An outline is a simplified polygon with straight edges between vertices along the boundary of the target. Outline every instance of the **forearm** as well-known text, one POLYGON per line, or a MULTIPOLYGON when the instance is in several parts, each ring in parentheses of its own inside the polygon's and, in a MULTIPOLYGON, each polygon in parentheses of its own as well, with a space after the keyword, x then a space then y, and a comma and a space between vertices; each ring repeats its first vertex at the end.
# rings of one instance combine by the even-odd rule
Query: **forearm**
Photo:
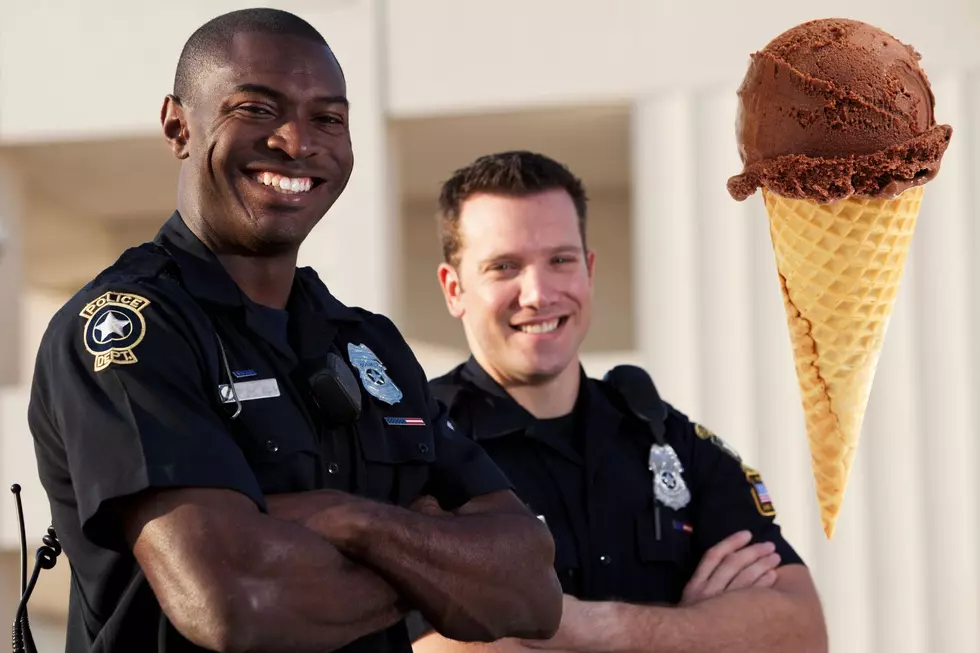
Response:
POLYGON ((432 515, 354 499, 350 506, 337 508, 338 496, 330 493, 277 499, 270 507, 276 514, 299 521, 337 545, 340 551, 383 575, 439 632, 461 641, 488 641, 506 637, 549 637, 559 622, 561 589, 553 569, 554 544, 547 530, 531 515, 500 510, 461 515, 432 515), (318 511, 317 502, 325 504, 318 511))
POLYGON ((489 641, 505 637, 541 637, 551 634, 540 618, 541 606, 560 598, 560 588, 553 571, 553 544, 548 534, 539 532, 541 525, 532 517, 514 514, 485 514, 441 517, 424 515, 394 508, 370 522, 370 527, 350 543, 349 553, 378 571, 411 600, 440 632, 456 639, 471 641, 489 641))
POLYGON ((238 578, 230 585, 242 598, 234 618, 228 619, 235 631, 230 637, 235 644, 231 649, 297 653, 308 651, 318 653, 340 647, 363 636, 395 624, 403 615, 398 593, 379 575, 345 557, 332 545, 297 525, 278 523, 268 526, 262 537, 256 539, 246 558, 250 563, 246 569, 238 570, 238 578))
POLYGON ((621 603, 605 603, 595 605, 596 632, 603 634, 588 646, 588 650, 604 653, 755 653, 761 651, 776 653, 821 653, 826 650, 826 637, 819 613, 803 599, 771 589, 751 588, 721 595, 691 606, 681 607, 644 606, 621 603))
POLYGON ((259 651, 266 653, 318 653, 336 648, 396 622, 402 617, 397 591, 378 575, 344 557, 337 549, 303 527, 263 516, 245 495, 226 490, 192 488, 141 493, 118 507, 132 551, 168 619, 183 636, 200 647, 220 652, 259 651))

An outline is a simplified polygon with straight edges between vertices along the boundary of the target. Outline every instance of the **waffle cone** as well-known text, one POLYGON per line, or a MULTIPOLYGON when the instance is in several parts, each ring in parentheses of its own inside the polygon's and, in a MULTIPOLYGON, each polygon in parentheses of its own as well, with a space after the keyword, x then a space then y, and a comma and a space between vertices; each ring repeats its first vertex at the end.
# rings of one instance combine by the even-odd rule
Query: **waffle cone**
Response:
POLYGON ((923 192, 922 186, 910 189, 893 200, 847 199, 828 204, 786 198, 762 190, 770 221, 770 229, 804 409, 817 496, 825 535, 831 540, 845 494, 887 326, 891 316, 910 246, 923 192))

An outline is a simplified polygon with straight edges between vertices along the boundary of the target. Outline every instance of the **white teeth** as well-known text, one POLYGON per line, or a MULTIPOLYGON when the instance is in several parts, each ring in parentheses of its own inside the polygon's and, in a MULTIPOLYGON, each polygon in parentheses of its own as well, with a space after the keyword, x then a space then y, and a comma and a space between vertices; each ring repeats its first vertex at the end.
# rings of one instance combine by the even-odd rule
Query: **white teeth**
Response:
POLYGON ((532 334, 543 334, 551 332, 558 328, 561 319, 556 319, 552 321, 542 323, 527 325, 523 325, 519 327, 522 332, 532 334))
POLYGON ((309 178, 289 178, 269 172, 259 172, 254 175, 255 180, 264 185, 272 187, 281 192, 289 194, 307 192, 312 189, 313 180, 309 178))

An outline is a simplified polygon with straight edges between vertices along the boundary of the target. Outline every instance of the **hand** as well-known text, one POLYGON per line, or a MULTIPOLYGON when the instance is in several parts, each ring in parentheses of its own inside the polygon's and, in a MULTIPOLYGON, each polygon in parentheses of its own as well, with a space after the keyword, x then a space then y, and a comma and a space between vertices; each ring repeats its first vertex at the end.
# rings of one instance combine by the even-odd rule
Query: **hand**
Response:
POLYGON ((296 523, 315 532, 343 551, 370 523, 381 506, 365 498, 334 490, 325 489, 294 494, 274 495, 267 497, 267 504, 270 516, 285 521, 296 523))
POLYGON ((777 577, 775 570, 780 560, 779 554, 774 553, 775 545, 770 542, 758 543, 748 546, 752 536, 747 530, 733 534, 707 551, 691 579, 683 591, 681 605, 689 605, 700 602, 726 592, 753 587, 769 588, 775 584, 777 577))

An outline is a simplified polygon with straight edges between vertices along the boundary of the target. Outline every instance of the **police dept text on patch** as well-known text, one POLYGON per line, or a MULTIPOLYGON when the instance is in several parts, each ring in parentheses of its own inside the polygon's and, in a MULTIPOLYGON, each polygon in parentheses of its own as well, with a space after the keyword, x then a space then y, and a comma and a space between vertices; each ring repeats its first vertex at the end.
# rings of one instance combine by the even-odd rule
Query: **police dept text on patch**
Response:
POLYGON ((142 340, 147 329, 141 311, 151 303, 143 297, 129 293, 109 291, 98 298, 88 303, 79 315, 86 319, 83 338, 86 349, 95 357, 94 371, 99 372, 114 364, 130 364, 138 362, 133 350, 142 340))

